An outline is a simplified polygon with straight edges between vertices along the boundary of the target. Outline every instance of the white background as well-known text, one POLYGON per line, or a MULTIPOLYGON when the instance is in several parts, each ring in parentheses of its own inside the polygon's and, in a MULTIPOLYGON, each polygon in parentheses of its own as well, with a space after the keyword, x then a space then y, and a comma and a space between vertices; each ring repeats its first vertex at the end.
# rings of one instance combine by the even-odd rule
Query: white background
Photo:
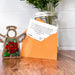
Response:
MULTIPOLYGON (((30 19, 33 18, 35 13, 38 12, 38 9, 36 9, 31 6, 26 4, 25 1, 15 0, 0 0, 0 33, 4 34, 5 36, 7 31, 6 28, 6 26, 10 25, 14 25, 17 26, 17 31, 18 35, 19 35, 24 32, 28 25, 30 19)), ((58 7, 57 6, 58 18, 60 23, 59 24, 59 49, 62 50, 75 50, 75 0, 62 0, 62 1, 58 7)), ((0 50, 4 49, 3 48, 2 44, 3 46, 3 44, 0 43, 0 50)))

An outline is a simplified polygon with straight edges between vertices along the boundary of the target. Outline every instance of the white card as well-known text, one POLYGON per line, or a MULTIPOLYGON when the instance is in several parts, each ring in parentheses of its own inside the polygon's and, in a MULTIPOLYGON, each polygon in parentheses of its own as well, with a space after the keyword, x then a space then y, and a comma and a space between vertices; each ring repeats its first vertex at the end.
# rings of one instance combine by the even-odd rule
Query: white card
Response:
POLYGON ((59 27, 55 26, 45 23, 40 22, 33 19, 31 19, 28 27, 27 34, 29 36, 39 41, 42 41, 51 35, 56 33, 58 28, 59 27))

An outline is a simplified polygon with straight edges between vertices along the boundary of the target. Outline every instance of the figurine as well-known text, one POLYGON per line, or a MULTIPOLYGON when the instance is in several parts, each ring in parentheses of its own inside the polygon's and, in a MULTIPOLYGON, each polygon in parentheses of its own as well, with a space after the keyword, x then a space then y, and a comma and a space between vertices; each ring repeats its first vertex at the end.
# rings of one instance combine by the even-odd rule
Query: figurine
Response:
POLYGON ((0 42, 4 43, 4 47, 2 57, 5 58, 20 58, 21 56, 20 50, 19 43, 22 42, 25 37, 25 33, 21 34, 20 36, 16 37, 17 33, 16 31, 17 27, 13 26, 9 26, 8 25, 7 30, 8 28, 7 35, 5 36, 1 34, 0 35, 0 42), (14 31, 15 32, 15 36, 11 37, 10 35, 9 37, 9 33, 10 31, 14 31))

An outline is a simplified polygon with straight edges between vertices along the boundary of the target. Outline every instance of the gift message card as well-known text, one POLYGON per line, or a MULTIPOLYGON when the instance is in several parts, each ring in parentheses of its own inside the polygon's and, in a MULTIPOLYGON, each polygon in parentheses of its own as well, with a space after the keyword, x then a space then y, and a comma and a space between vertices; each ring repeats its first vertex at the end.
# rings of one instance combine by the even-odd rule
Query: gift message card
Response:
POLYGON ((27 34, 29 36, 39 41, 42 41, 51 35, 56 33, 58 28, 59 27, 55 26, 45 23, 40 22, 33 19, 31 19, 28 27, 27 34))

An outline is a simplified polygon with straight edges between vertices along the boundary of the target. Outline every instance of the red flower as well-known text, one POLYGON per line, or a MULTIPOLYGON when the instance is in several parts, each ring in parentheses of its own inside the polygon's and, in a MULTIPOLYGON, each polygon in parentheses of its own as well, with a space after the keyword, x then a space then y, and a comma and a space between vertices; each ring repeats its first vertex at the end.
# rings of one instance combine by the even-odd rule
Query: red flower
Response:
POLYGON ((7 52, 9 52, 11 54, 16 53, 14 52, 18 51, 18 44, 13 42, 9 42, 6 46, 7 52))

